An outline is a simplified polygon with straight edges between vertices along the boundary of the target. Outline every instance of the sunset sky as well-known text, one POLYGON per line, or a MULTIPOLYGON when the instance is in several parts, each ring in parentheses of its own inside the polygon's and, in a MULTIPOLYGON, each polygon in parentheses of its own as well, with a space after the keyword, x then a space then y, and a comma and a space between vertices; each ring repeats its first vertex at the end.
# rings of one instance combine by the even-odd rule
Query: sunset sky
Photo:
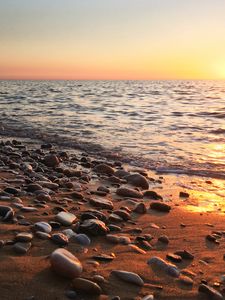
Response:
POLYGON ((225 0, 65 0, 0 0, 0 79, 7 79, 225 79, 225 0))

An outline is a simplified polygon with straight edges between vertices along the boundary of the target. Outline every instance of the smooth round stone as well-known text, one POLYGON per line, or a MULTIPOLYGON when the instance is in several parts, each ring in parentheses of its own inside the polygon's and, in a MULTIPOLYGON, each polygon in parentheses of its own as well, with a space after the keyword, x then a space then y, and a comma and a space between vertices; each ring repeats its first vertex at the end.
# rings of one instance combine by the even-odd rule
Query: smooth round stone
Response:
POLYGON ((100 286, 96 283, 92 281, 82 278, 75 278, 72 283, 72 284, 75 289, 75 290, 82 291, 88 294, 92 294, 99 295, 102 293, 102 290, 100 286))
POLYGON ((55 218, 56 220, 57 221, 61 223, 61 224, 65 226, 69 226, 72 225, 73 222, 77 219, 75 215, 71 213, 62 211, 58 213, 55 218))
POLYGON ((108 227, 111 233, 112 232, 120 232, 122 230, 121 227, 118 226, 113 224, 109 224, 108 227))
POLYGON ((120 209, 118 210, 112 211, 114 212, 112 213, 117 215, 125 221, 129 220, 130 219, 130 215, 129 212, 125 211, 127 210, 120 209))
POLYGON ((66 229, 61 232, 68 237, 69 240, 71 237, 78 235, 71 229, 66 229))
POLYGON ((162 243, 167 244, 169 243, 169 238, 166 236, 160 236, 158 239, 158 241, 162 243))
POLYGON ((69 241, 67 236, 62 233, 56 233, 52 235, 51 238, 52 241, 57 244, 63 246, 67 245, 69 241))
POLYGON ((59 185, 56 183, 55 183, 48 181, 38 181, 37 184, 39 184, 43 187, 51 190, 55 190, 59 188, 59 185))
POLYGON ((135 207, 133 211, 134 212, 140 214, 145 214, 147 211, 146 205, 143 203, 138 203, 135 207))
POLYGON ((34 229, 37 231, 41 231, 46 233, 50 233, 52 231, 52 227, 46 222, 41 222, 43 221, 39 222, 38 222, 34 224, 34 229))
POLYGON ((106 234, 106 239, 111 242, 114 243, 124 244, 127 245, 131 243, 131 241, 129 237, 121 235, 109 234, 107 236, 106 234))
POLYGON ((89 246, 91 242, 90 238, 85 234, 76 234, 78 235, 74 235, 71 237, 71 241, 74 242, 75 242, 83 246, 89 246))
POLYGON ((180 271, 177 267, 177 266, 170 263, 169 263, 161 258, 159 257, 155 256, 151 258, 147 261, 148 266, 149 265, 154 271, 154 269, 158 271, 162 272, 172 277, 179 277, 180 273, 180 271))
POLYGON ((198 288, 199 292, 200 292, 207 295, 208 299, 217 300, 223 300, 224 298, 220 292, 219 292, 213 288, 205 284, 200 284, 199 289, 198 288))
POLYGON ((171 210, 171 206, 167 204, 162 202, 154 201, 155 202, 151 202, 150 205, 150 209, 156 210, 162 212, 169 212, 171 210))
POLYGON ((62 225, 58 222, 53 221, 49 221, 49 225, 53 228, 51 229, 59 229, 61 226, 62 225))
POLYGON ((22 233, 17 234, 15 238, 16 241, 21 242, 29 242, 33 239, 33 235, 30 233, 24 232, 20 232, 22 233))
POLYGON ((110 210, 113 209, 113 203, 110 201, 106 199, 102 198, 91 198, 89 201, 90 204, 96 207, 103 208, 101 209, 106 209, 110 210))
POLYGON ((35 212, 39 210, 35 207, 28 207, 30 206, 26 207, 24 205, 21 209, 21 211, 26 212, 35 212))
POLYGON ((102 163, 103 164, 97 164, 99 165, 95 166, 93 170, 97 173, 102 174, 109 175, 113 175, 115 171, 114 170, 113 168, 106 164, 102 163))
POLYGON ((137 187, 140 187, 146 190, 147 189, 149 188, 149 184, 146 178, 142 175, 138 173, 134 173, 136 174, 132 174, 124 177, 127 181, 128 183, 137 187))
POLYGON ((39 193, 36 197, 37 200, 42 201, 51 201, 52 200, 51 196, 47 193, 39 193))
POLYGON ((2 219, 4 221, 9 221, 13 219, 14 215, 14 211, 10 206, 6 206, 0 205, 0 220, 2 219))
POLYGON ((125 197, 138 198, 143 198, 143 194, 137 191, 138 190, 131 189, 124 187, 120 187, 122 188, 118 188, 116 191, 116 194, 119 196, 125 197))
POLYGON ((38 238, 45 240, 50 239, 51 238, 50 234, 49 234, 45 232, 40 231, 36 231, 35 234, 38 238))
POLYGON ((119 278, 125 281, 139 286, 143 286, 144 284, 143 280, 142 279, 138 274, 131 272, 129 272, 121 270, 114 270, 110 273, 113 274, 119 278))
POLYGON ((144 297, 140 300, 154 300, 154 296, 152 295, 148 295, 144 297))
POLYGON ((103 276, 99 275, 95 275, 94 274, 93 279, 96 283, 104 283, 105 282, 105 278, 103 276))
POLYGON ((154 191, 148 190, 144 192, 144 197, 155 200, 161 200, 163 199, 161 195, 160 195, 156 192, 154 191))
POLYGON ((178 280, 179 283, 187 286, 192 286, 194 284, 193 280, 189 277, 182 275, 181 275, 178 280))
POLYGON ((60 162, 59 158, 54 154, 48 154, 50 155, 46 155, 43 160, 43 162, 46 166, 54 168, 58 166, 60 162))
POLYGON ((36 191, 41 190, 43 190, 42 186, 41 186, 38 184, 32 183, 27 186, 27 191, 33 193, 36 191))
POLYGON ((76 292, 72 290, 69 290, 65 292, 65 296, 70 299, 76 299, 77 297, 77 293, 76 292))
POLYGON ((50 261, 52 269, 59 275, 69 278, 73 278, 78 277, 81 275, 83 269, 81 263, 73 254, 66 250, 62 248, 59 248, 52 253, 50 257, 50 261))
POLYGON ((30 248, 31 247, 31 243, 27 242, 29 243, 26 243, 18 242, 14 244, 13 247, 14 251, 18 253, 19 254, 26 254, 30 248))

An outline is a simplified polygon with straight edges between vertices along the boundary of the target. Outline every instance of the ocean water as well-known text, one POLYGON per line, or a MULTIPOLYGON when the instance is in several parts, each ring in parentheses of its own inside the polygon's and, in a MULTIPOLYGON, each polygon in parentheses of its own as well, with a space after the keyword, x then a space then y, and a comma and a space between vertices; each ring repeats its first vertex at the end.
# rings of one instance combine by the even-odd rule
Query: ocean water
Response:
POLYGON ((112 155, 130 163, 163 172, 169 172, 200 175, 225 179, 225 81, 219 81, 0 81, 0 130, 2 135, 14 135, 20 137, 33 137, 77 148, 103 156, 112 155))

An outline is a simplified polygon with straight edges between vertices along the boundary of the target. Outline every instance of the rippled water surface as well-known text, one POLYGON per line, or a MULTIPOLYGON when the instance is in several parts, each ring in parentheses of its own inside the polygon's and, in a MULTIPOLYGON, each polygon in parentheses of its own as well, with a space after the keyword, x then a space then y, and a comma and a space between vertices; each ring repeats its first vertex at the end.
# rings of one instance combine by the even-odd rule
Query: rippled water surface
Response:
POLYGON ((24 136, 29 135, 33 132, 34 136, 38 134, 48 139, 56 134, 55 141, 75 141, 82 149, 82 145, 88 145, 90 151, 95 149, 96 145, 100 145, 131 160, 159 171, 169 171, 199 174, 225 178, 225 81, 219 81, 0 81, 0 103, 1 129, 6 134, 8 129, 15 129, 16 135, 24 136))

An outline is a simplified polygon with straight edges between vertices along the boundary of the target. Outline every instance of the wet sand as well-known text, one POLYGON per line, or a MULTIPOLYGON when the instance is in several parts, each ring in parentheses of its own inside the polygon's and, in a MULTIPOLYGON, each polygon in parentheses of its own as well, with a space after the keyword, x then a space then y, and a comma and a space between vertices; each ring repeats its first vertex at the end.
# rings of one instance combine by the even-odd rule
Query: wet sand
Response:
POLYGON ((43 146, 37 143, 31 144, 16 142, 3 142, 0 147, 0 206, 8 206, 12 208, 15 214, 12 218, 0 221, 0 238, 3 242, 0 251, 1 266, 0 273, 0 298, 5 300, 12 299, 23 300, 34 299, 69 299, 66 293, 70 291, 76 291, 77 295, 75 299, 112 299, 116 296, 121 297, 116 299, 142 299, 147 295, 154 295, 154 299, 221 299, 216 293, 212 296, 198 291, 200 284, 206 284, 224 295, 225 284, 221 278, 224 273, 225 218, 223 213, 207 212, 191 212, 185 208, 190 197, 179 198, 179 192, 189 192, 181 187, 175 185, 173 177, 154 174, 145 170, 136 169, 112 160, 105 161, 77 152, 43 146), (50 256, 53 251, 61 246, 52 240, 52 234, 61 232, 66 229, 72 229, 77 233, 81 232, 80 227, 82 215, 91 209, 102 212, 106 219, 104 224, 112 229, 106 234, 100 235, 86 234, 91 240, 90 245, 84 246, 69 240, 68 245, 62 247, 69 251, 79 259, 83 266, 83 271, 80 276, 97 283, 101 289, 101 294, 97 296, 92 293, 73 288, 73 280, 61 276, 59 272, 54 272, 50 265, 50 256), (35 233, 34 224, 41 221, 51 223, 60 211, 70 212, 78 218, 70 226, 64 226, 58 222, 58 228, 53 229, 47 240, 40 239, 35 233), (146 262, 153 257, 158 257, 176 265, 179 271, 179 276, 173 277, 158 269, 150 266, 146 262), (18 254, 14 247, 15 243, 15 236, 21 232, 28 232, 33 234, 30 250, 23 254, 18 254), (110 273, 114 270, 120 270, 133 272, 139 275, 144 282, 142 287, 125 281, 110 273), (149 185, 148 189, 137 186, 144 184, 128 183, 128 177, 120 177, 114 176, 118 170, 125 170, 132 174, 142 174, 149 185), (47 201, 37 200, 38 193, 28 191, 28 186, 33 183, 42 184, 43 192, 51 196, 47 201), (175 262, 168 259, 167 255, 180 250, 186 250, 193 255, 192 259, 181 259, 181 262, 175 262), (126 187, 139 192, 143 196, 138 198, 120 196, 117 191, 121 187, 126 187), (121 235, 131 239, 128 243, 113 243, 107 238, 108 234, 121 235), (162 202, 167 204, 170 209, 167 213, 149 208, 152 202, 162 202), (148 211, 141 213, 137 213, 133 211, 137 203, 144 203, 148 211), (45 159, 50 154, 60 159, 55 165, 49 166, 45 159), (152 199, 156 196, 144 196, 146 190, 157 192, 164 199, 152 199), (113 258, 109 261, 103 261, 92 257, 101 254, 106 254, 113 258), (113 208, 102 208, 101 198, 103 203, 106 198, 113 204, 113 208), (43 181, 59 185, 48 189, 43 181), (33 212, 27 211, 22 207, 32 207, 38 209, 33 212), (141 244, 140 240, 148 242, 149 250, 141 244), (113 224, 119 227, 120 231, 116 232, 112 231, 113 224), (95 167, 103 164, 111 167, 111 169, 95 167), (89 199, 97 199, 100 203, 94 205, 89 199), (158 240, 161 236, 166 236, 169 242, 165 244, 165 239, 158 240), (104 187, 108 192, 99 191, 98 186, 104 187), (126 217, 122 218, 121 210, 126 212, 126 217), (192 280, 183 280, 184 275, 192 280), (99 279, 94 275, 101 275, 103 279, 99 279), (21 209, 14 203, 21 203, 21 209), (40 176, 44 176, 46 180, 40 180, 40 176))

